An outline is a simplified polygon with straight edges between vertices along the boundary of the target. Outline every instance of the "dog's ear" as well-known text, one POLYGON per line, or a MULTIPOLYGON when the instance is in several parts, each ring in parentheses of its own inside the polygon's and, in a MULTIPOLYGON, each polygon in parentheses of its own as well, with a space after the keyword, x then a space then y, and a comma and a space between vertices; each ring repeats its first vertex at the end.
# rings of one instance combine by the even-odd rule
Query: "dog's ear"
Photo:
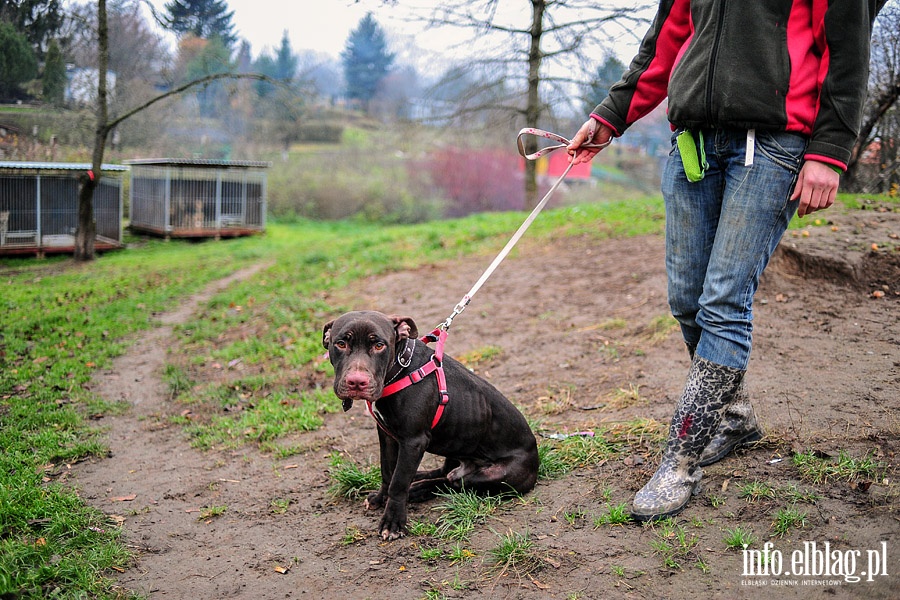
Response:
POLYGON ((397 316, 395 315, 390 317, 395 327, 395 331, 397 336, 397 340, 412 338, 418 338, 418 332, 417 327, 414 321, 411 317, 397 316))
POLYGON ((334 323, 334 319, 325 324, 323 330, 323 338, 322 342, 325 349, 329 349, 330 347, 331 330, 334 323))

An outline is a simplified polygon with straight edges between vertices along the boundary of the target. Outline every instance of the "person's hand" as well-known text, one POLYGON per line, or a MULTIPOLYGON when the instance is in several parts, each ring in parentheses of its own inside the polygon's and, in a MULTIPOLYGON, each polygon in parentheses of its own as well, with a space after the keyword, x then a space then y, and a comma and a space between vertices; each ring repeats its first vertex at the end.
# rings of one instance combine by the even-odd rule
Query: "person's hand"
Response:
POLYGON ((799 198, 800 202, 798 207, 797 214, 802 217, 816 211, 826 209, 834 203, 840 180, 840 174, 836 172, 827 164, 810 160, 802 165, 794 191, 790 199, 795 200, 799 198))
POLYGON ((591 161, 603 148, 581 147, 586 144, 607 144, 613 136, 612 129, 590 117, 580 128, 567 147, 567 151, 570 155, 569 160, 574 165, 591 161))

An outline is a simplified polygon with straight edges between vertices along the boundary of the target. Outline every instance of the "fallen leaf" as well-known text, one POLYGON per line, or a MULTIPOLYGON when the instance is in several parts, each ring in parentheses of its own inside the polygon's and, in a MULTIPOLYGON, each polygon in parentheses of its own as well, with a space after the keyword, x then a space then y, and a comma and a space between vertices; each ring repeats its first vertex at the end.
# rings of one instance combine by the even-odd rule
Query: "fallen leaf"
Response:
POLYGON ((550 586, 548 585, 543 584, 537 580, 532 578, 532 583, 538 588, 542 590, 546 590, 550 589, 550 586))
POLYGON ((49 357, 43 356, 44 357, 39 357, 33 360, 34 365, 35 364, 40 364, 49 360, 49 357))
POLYGON ((295 469, 299 467, 299 465, 297 464, 292 464, 282 467, 285 469, 295 469))
POLYGON ((290 570, 289 567, 285 567, 278 565, 274 566, 274 571, 281 574, 286 574, 290 570))
POLYGON ((108 500, 115 502, 121 502, 132 501, 136 499, 136 494, 133 494, 129 495, 111 498, 108 500))

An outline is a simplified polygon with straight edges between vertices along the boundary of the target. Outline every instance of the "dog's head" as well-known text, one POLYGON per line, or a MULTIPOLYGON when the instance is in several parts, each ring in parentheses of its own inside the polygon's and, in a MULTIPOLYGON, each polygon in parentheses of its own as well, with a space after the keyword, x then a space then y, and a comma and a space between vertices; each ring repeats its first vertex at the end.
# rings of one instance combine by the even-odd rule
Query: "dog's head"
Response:
POLYGON ((374 311, 357 311, 347 313, 323 326, 323 345, 328 351, 329 359, 335 369, 334 392, 342 401, 344 411, 349 410, 355 400, 375 401, 381 396, 386 375, 396 358, 398 345, 401 340, 418 337, 417 327, 411 317, 390 316, 374 311))

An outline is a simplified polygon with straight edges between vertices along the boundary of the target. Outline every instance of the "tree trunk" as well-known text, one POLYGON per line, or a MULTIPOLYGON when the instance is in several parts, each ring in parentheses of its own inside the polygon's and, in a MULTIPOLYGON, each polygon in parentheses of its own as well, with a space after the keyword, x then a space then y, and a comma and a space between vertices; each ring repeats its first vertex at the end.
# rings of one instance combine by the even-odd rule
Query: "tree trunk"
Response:
POLYGON ((78 198, 78 221, 75 237, 74 259, 78 261, 89 261, 95 258, 96 225, 93 213, 93 195, 102 178, 102 166, 106 141, 109 132, 107 94, 108 44, 108 33, 106 0, 98 0, 98 83, 97 116, 91 167, 91 171, 80 178, 80 188, 78 198))
MULTIPOLYGON (((532 0, 533 12, 532 16, 531 37, 528 59, 528 72, 527 99, 525 111, 525 122, 527 127, 538 128, 542 109, 541 109, 539 89, 540 81, 540 69, 543 57, 541 46, 541 38, 543 34, 543 19, 546 8, 546 0, 532 0)), ((525 160, 525 208, 530 211, 538 204, 537 167, 536 161, 525 160)), ((537 139, 533 136, 529 136, 523 141, 527 155, 536 152, 538 148, 537 139)))

